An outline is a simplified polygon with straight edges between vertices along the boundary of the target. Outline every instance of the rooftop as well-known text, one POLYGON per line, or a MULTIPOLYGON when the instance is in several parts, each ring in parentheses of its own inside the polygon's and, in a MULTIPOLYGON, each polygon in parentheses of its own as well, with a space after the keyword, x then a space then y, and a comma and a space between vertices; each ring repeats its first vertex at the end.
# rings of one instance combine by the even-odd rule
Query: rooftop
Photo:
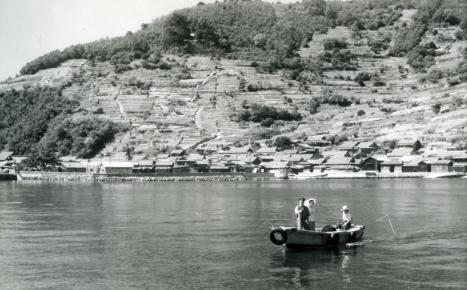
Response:
POLYGON ((6 160, 11 157, 13 156, 13 152, 11 151, 1 151, 0 154, 0 161, 2 161, 6 160))

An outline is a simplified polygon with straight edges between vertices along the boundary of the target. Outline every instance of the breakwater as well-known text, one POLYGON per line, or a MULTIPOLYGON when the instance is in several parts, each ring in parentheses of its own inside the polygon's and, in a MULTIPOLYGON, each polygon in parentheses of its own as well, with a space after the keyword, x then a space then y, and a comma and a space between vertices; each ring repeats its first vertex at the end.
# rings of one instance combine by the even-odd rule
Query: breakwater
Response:
POLYGON ((247 180, 243 175, 209 175, 205 176, 94 176, 94 182, 111 182, 109 183, 118 182, 180 182, 221 182, 228 181, 239 182, 247 180))
POLYGON ((18 174, 18 180, 23 181, 36 181, 59 182, 89 182, 112 183, 126 183, 124 182, 132 183, 155 182, 223 182, 227 181, 232 182, 241 182, 247 179, 241 174, 206 174, 184 175, 163 175, 159 176, 155 175, 114 175, 96 174, 78 173, 58 172, 24 171, 18 174))
MULTIPOLYGON (((106 174, 92 174, 84 173, 62 172, 21 171, 17 176, 19 181, 36 181, 59 182, 89 182, 112 183, 133 183, 156 182, 242 182, 248 179, 274 179, 274 174, 230 173, 198 173, 176 174, 172 173, 168 174, 138 174, 130 175, 116 174, 112 175, 106 174)), ((313 176, 304 176, 300 178, 292 178, 295 179, 304 179, 308 178, 315 179, 372 179, 401 178, 454 178, 465 177, 464 173, 434 173, 424 172, 402 173, 382 173, 364 172, 346 173, 330 172, 330 173, 313 176)), ((11 175, 2 180, 16 180, 16 175, 11 175)))

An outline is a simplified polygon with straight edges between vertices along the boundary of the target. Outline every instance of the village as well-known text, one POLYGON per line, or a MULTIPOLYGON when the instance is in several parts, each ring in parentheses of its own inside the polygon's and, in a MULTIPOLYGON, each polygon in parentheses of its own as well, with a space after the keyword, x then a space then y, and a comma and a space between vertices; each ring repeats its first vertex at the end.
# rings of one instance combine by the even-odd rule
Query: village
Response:
MULTIPOLYGON (((227 180, 231 177, 258 178, 356 178, 463 177, 467 170, 467 156, 465 143, 467 103, 466 95, 467 83, 449 85, 447 80, 434 82, 421 81, 426 75, 408 66, 406 57, 381 56, 373 52, 367 42, 362 42, 349 27, 339 26, 316 34, 308 44, 300 49, 301 57, 321 58, 326 51, 325 42, 345 39, 349 50, 359 59, 355 70, 328 70, 318 79, 303 83, 292 79, 284 72, 258 71, 254 62, 238 59, 218 58, 201 55, 182 56, 167 54, 164 59, 172 66, 171 70, 147 69, 134 60, 134 69, 118 73, 110 62, 91 63, 85 59, 67 60, 58 67, 42 70, 33 75, 24 75, 2 85, 20 90, 24 86, 39 82, 44 85, 72 84, 63 87, 62 94, 69 99, 80 99, 80 108, 69 119, 70 128, 82 127, 75 120, 92 124, 98 120, 112 123, 115 128, 123 128, 102 148, 84 158, 82 152, 71 152, 72 144, 82 138, 59 140, 50 138, 49 149, 59 143, 68 144, 67 150, 56 155, 75 155, 60 157, 57 165, 33 166, 24 163, 25 157, 6 150, 0 154, 0 178, 47 179, 52 176, 62 179, 93 179, 88 176, 110 177, 125 176, 129 180, 146 178, 152 180, 191 180, 193 176, 213 180, 227 180), (261 108, 265 111, 276 111, 272 118, 251 119, 253 108, 261 108), (371 74, 376 80, 358 83, 358 75, 371 74), (288 138, 286 146, 276 145, 278 138, 288 138), (280 112, 288 114, 286 120, 276 119, 280 112), (299 118, 290 121, 291 113, 299 118)), ((467 40, 454 40, 458 26, 436 27, 438 37, 429 34, 424 37, 437 43, 441 54, 435 57, 439 68, 455 67, 464 60, 460 52, 467 44, 467 40)), ((416 10, 403 10, 401 24, 409 21, 416 10)), ((30 155, 30 148, 24 145, 22 151, 13 146, 3 147, 30 155)), ((103 135, 90 132, 75 132, 74 136, 96 136, 103 135)), ((364 31, 368 39, 379 36, 375 31, 364 31)), ((380 28, 389 33, 391 28, 380 28)))
MULTIPOLYGON (((207 143, 190 150, 175 149, 165 154, 159 154, 155 159, 131 160, 92 159, 86 160, 63 156, 59 166, 49 168, 47 171, 68 175, 79 174, 106 176, 191 176, 241 175, 248 177, 305 179, 303 178, 356 178, 387 177, 464 177, 467 171, 467 151, 457 150, 442 142, 433 142, 425 145, 419 140, 403 140, 389 144, 379 144, 378 142, 357 140, 345 141, 336 146, 331 146, 330 136, 325 135, 309 136, 306 141, 292 140, 290 149, 280 150, 276 147, 264 145, 258 148, 258 143, 236 147, 232 144, 218 143, 207 143)), ((28 174, 37 175, 37 169, 20 166, 28 157, 14 156, 13 152, 3 151, 0 155, 0 168, 2 173, 20 174, 27 179, 28 174)))

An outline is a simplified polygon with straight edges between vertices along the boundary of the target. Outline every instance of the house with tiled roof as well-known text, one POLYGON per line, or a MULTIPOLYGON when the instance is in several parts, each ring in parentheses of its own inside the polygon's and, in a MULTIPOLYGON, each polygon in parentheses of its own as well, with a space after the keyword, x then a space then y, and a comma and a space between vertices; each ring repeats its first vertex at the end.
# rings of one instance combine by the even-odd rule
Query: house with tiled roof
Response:
POLYGON ((457 162, 459 163, 453 162, 452 166, 450 167, 450 171, 455 172, 463 173, 467 173, 467 162, 457 162))
POLYGON ((382 162, 380 166, 381 166, 381 172, 384 173, 401 173, 402 171, 402 167, 403 163, 401 159, 397 158, 393 158, 395 159, 388 159, 382 162))
POLYGON ((367 142, 362 142, 357 145, 357 149, 359 153, 369 155, 371 154, 380 148, 380 146, 373 141, 365 141, 367 142))
POLYGON ((258 165, 259 172, 262 173, 271 173, 278 177, 281 176, 286 176, 288 173, 288 169, 290 165, 290 163, 288 162, 274 161, 272 162, 262 162, 262 163, 258 165))
POLYGON ((94 174, 133 174, 133 163, 128 161, 105 161, 93 160, 95 161, 86 162, 86 172, 94 174))
POLYGON ((329 139, 329 135, 315 135, 313 136, 309 136, 307 139, 307 143, 308 145, 322 147, 329 146, 332 144, 330 140, 329 139))
POLYGON ((138 173, 153 172, 154 172, 155 166, 155 160, 141 160, 137 161, 133 161, 133 171, 138 173))
POLYGON ((449 172, 449 167, 453 165, 453 162, 450 160, 446 160, 438 159, 440 160, 433 159, 431 160, 426 161, 429 167, 429 171, 432 172, 436 173, 449 172))
POLYGON ((209 160, 205 159, 201 160, 199 160, 195 162, 194 167, 198 172, 208 172, 209 170, 209 164, 210 166, 209 160))
POLYGON ((196 172, 195 170, 190 167, 192 166, 184 165, 180 165, 176 163, 175 163, 173 167, 172 168, 172 172, 175 173, 188 173, 192 171, 192 172, 196 172))
POLYGON ((298 153, 303 154, 304 154, 308 153, 313 154, 318 151, 319 153, 319 149, 313 146, 311 146, 307 144, 302 142, 299 142, 295 144, 295 146, 297 149, 298 153))
POLYGON ((412 156, 408 157, 404 155, 401 159, 403 162, 402 168, 402 172, 429 172, 429 167, 426 161, 426 159, 421 156, 412 156))
POLYGON ((182 156, 185 154, 185 150, 181 149, 174 149, 176 150, 172 150, 170 153, 170 157, 171 156, 175 157, 182 156))
POLYGON ((467 163, 467 152, 463 151, 461 151, 454 154, 451 157, 451 159, 452 161, 458 163, 467 163))
POLYGON ((344 141, 344 142, 340 144, 340 145, 336 147, 337 150, 344 151, 356 152, 358 149, 358 147, 357 147, 360 142, 361 141, 344 141))
POLYGON ((281 154, 285 154, 289 155, 293 154, 297 154, 298 150, 294 149, 288 149, 280 151, 281 154))
POLYGON ((326 152, 322 152, 325 157, 325 161, 323 165, 332 170, 351 170, 352 166, 351 162, 352 158, 348 152, 344 151, 330 151, 326 152))
POLYGON ((235 164, 241 164, 239 163, 248 164, 258 164, 262 161, 260 157, 251 155, 232 155, 224 159, 228 162, 235 164))
POLYGON ((164 159, 157 159, 155 165, 155 172, 158 173, 168 173, 172 172, 172 170, 175 164, 175 158, 168 158, 164 159))
POLYGON ((414 150, 412 151, 416 151, 423 147, 422 142, 417 139, 403 139, 401 140, 400 140, 396 143, 395 148, 410 148, 414 150))
POLYGON ((231 171, 230 167, 229 167, 222 163, 214 163, 216 164, 211 164, 209 167, 209 172, 218 173, 226 173, 231 171))
POLYGON ((0 161, 14 160, 13 159, 13 152, 11 151, 1 151, 0 154, 0 161))
POLYGON ((304 161, 309 160, 313 158, 314 158, 315 155, 313 154, 292 154, 291 157, 292 155, 292 160, 294 160, 294 158, 300 158, 304 160, 304 161))
POLYGON ((251 146, 247 145, 248 146, 236 147, 232 147, 228 149, 230 150, 219 150, 218 152, 219 154, 230 155, 236 154, 239 155, 247 155, 253 153, 253 150, 251 146))
POLYGON ((275 147, 270 147, 264 146, 266 147, 262 147, 255 151, 256 154, 261 156, 264 155, 268 155, 275 154, 277 150, 277 148, 275 147))
POLYGON ((399 158, 403 156, 408 156, 412 154, 413 153, 413 149, 411 148, 401 147, 403 148, 396 148, 391 151, 392 152, 387 153, 387 156, 391 158, 399 158))
POLYGON ((435 149, 431 150, 425 150, 422 155, 427 158, 438 159, 454 160, 456 161, 467 160, 466 153, 464 150, 452 150, 438 149, 435 149))
POLYGON ((207 143, 196 147, 196 152, 202 154, 208 154, 217 153, 219 150, 219 144, 211 143, 207 143))
POLYGON ((323 156, 322 158, 312 159, 307 160, 306 162, 310 164, 314 167, 322 165, 326 160, 323 156))
POLYGON ((169 154, 161 153, 162 154, 158 154, 156 157, 156 159, 166 159, 170 157, 169 154))
POLYGON ((381 171, 381 164, 384 162, 389 160, 389 158, 385 155, 372 155, 362 160, 360 164, 355 164, 357 165, 362 169, 360 170, 369 171, 381 171))
POLYGON ((176 165, 185 166, 190 166, 194 165, 197 161, 205 159, 204 158, 204 156, 200 154, 194 153, 190 153, 192 154, 185 155, 176 159, 176 165))

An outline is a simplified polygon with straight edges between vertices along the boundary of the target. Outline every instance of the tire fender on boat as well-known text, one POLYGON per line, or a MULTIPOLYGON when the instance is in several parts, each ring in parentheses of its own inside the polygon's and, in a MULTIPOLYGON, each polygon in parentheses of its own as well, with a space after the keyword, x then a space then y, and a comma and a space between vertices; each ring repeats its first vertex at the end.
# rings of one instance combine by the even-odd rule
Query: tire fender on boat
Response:
POLYGON ((271 230, 270 235, 271 236, 269 236, 272 243, 276 245, 282 245, 286 243, 287 241, 287 233, 281 228, 278 228, 271 230), (281 236, 280 237, 280 239, 277 239, 277 235, 281 236))

